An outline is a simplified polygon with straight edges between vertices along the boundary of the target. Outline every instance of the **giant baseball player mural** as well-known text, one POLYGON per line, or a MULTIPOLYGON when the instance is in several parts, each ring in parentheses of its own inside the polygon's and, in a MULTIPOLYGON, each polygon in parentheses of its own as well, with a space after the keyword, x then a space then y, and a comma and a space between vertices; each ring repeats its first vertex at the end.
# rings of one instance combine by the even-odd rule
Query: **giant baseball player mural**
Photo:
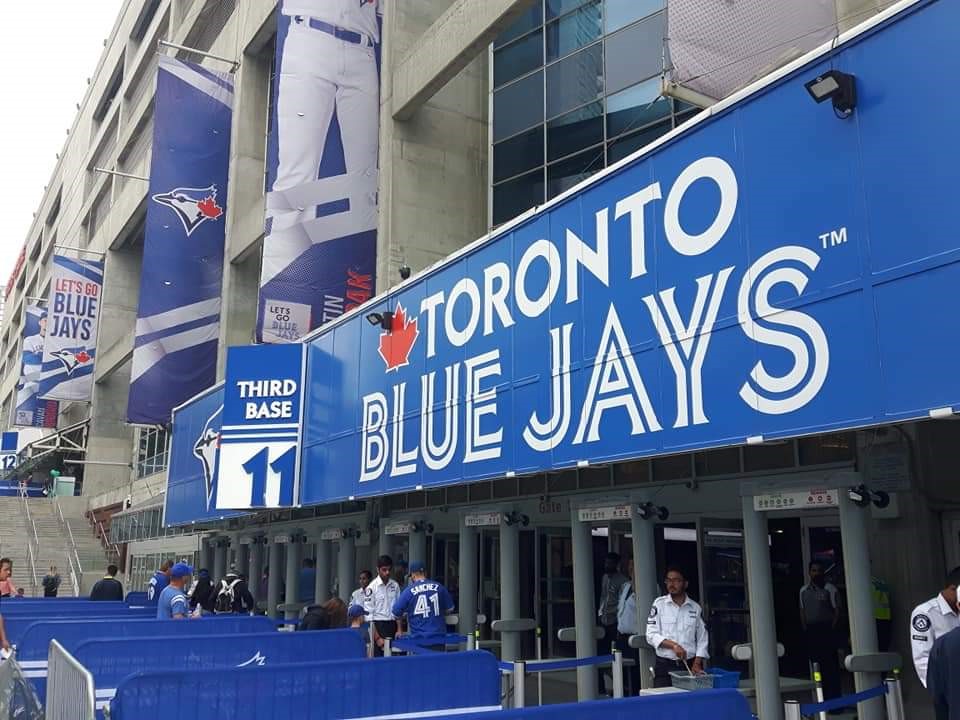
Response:
POLYGON ((258 324, 258 338, 265 342, 289 342, 372 297, 376 253, 379 86, 378 56, 382 0, 282 0, 280 7, 272 130, 268 147, 268 188, 258 324))

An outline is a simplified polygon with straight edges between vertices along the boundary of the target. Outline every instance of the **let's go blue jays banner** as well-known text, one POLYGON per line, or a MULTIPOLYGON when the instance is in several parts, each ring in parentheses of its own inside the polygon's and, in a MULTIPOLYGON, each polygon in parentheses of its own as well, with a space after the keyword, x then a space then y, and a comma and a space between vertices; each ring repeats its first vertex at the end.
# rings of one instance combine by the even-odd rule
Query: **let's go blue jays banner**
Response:
POLYGON ((795 436, 960 412, 960 375, 956 368, 960 315, 948 307, 960 284, 960 239, 955 228, 960 99, 939 91, 943 78, 960 76, 954 29, 960 25, 960 3, 943 0, 918 4, 699 123, 614 167, 577 190, 503 230, 366 309, 384 314, 388 330, 357 315, 334 325, 309 342, 301 499, 304 505, 454 483, 795 436), (855 75, 860 101, 851 118, 839 119, 828 104, 815 104, 803 85, 831 68, 855 75), (903 112, 919 97, 937 97, 945 106, 935 113, 903 112))
POLYGON ((347 3, 324 0, 281 0, 279 14, 272 125, 268 145, 268 184, 257 331, 257 338, 264 342, 291 342, 373 296, 376 250, 378 160, 380 0, 347 3))
POLYGON ((290 507, 295 504, 298 492, 300 458, 298 441, 302 419, 302 400, 305 364, 305 345, 296 344, 230 347, 228 351, 217 473, 216 507, 231 509, 290 507))
POLYGON ((157 81, 153 150, 143 260, 127 416, 132 423, 161 424, 169 421, 172 408, 215 383, 221 303, 221 290, 225 235, 225 216, 233 95, 233 76, 168 57, 160 57, 157 81))
POLYGON ((55 255, 47 306, 46 332, 44 340, 41 371, 37 374, 39 398, 49 400, 89 401, 92 394, 98 325, 104 268, 103 262, 55 255))
POLYGON ((13 425, 49 428, 56 428, 59 411, 59 403, 51 400, 40 400, 38 396, 40 377, 43 372, 43 359, 44 337, 47 331, 47 309, 38 304, 26 304, 24 309, 22 337, 21 374, 17 387, 16 404, 13 421, 13 425))
POLYGON ((169 526, 216 520, 237 515, 238 513, 218 511, 214 504, 217 482, 216 470, 224 395, 223 386, 219 385, 199 395, 173 410, 171 446, 165 500, 164 523, 169 526))

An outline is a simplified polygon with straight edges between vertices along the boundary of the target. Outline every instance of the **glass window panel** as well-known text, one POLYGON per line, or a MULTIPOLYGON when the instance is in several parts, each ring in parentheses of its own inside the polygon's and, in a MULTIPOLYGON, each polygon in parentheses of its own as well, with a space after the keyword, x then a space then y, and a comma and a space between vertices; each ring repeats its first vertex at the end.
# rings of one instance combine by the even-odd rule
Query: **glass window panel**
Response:
POLYGON ((740 448, 725 448, 712 451, 695 453, 695 468, 697 476, 705 476, 735 474, 740 472, 740 448))
POLYGON ((604 85, 602 67, 602 43, 597 43, 592 46, 547 67, 547 117, 553 117, 600 98, 603 93, 604 85))
POLYGON ((814 465, 852 461, 854 457, 855 435, 851 433, 835 433, 825 435, 801 438, 798 441, 799 465, 814 465))
POLYGON ((551 161, 571 154, 586 147, 594 145, 603 140, 603 112, 602 103, 597 102, 566 114, 549 122, 547 126, 547 158, 551 161))
POLYGON ((768 470, 793 467, 794 463, 794 444, 790 441, 759 445, 752 445, 744 447, 744 471, 748 472, 768 470))
POLYGON ((607 137, 614 137, 629 131, 640 128, 670 115, 671 109, 670 100, 660 94, 660 78, 654 77, 607 98, 607 137))
POLYGON ((604 156, 603 147, 600 146, 548 166, 547 172, 548 199, 553 197, 572 187, 604 167, 604 156))
POLYGON ((587 0, 547 0, 546 5, 546 16, 548 21, 566 13, 584 4, 587 0))
POLYGON ((612 164, 617 162, 650 143, 671 130, 670 121, 668 120, 630 135, 621 136, 608 144, 607 163, 612 164))
POLYGON ((606 33, 611 33, 655 12, 661 10, 665 7, 665 0, 605 0, 606 33))
POLYGON ((701 112, 700 108, 679 114, 675 116, 675 127, 678 127, 687 121, 701 112))
POLYGON ((515 217, 530 208, 544 202, 544 185, 542 168, 533 172, 500 184, 493 188, 493 225, 498 225, 515 217))
POLYGON ((536 3, 526 11, 506 30, 495 40, 494 47, 497 48, 502 46, 517 38, 542 24, 543 14, 543 2, 541 1, 536 3))
POLYGON ((663 49, 666 30, 665 23, 665 13, 661 12, 626 29, 606 37, 606 80, 607 92, 612 94, 639 81, 661 73, 663 66, 663 49))
POLYGON ((516 134, 521 131, 543 122, 543 76, 541 70, 495 92, 493 116, 495 142, 516 134))
POLYGON ((628 485, 649 482, 650 464, 649 460, 641 460, 616 464, 614 467, 614 485, 628 485))
POLYGON ((596 1, 548 25, 546 29, 546 59, 550 62, 566 55, 598 39, 602 33, 602 20, 599 2, 596 1))
POLYGON ((493 180, 497 182, 522 173, 543 164, 544 160, 543 133, 545 128, 541 125, 531 130, 499 143, 493 147, 493 180))
POLYGON ((653 481, 665 481, 683 479, 691 477, 692 471, 691 459, 689 454, 662 457, 652 459, 653 481))
POLYGON ((538 31, 494 52, 494 86, 498 87, 537 68, 543 64, 543 48, 542 31, 538 31))

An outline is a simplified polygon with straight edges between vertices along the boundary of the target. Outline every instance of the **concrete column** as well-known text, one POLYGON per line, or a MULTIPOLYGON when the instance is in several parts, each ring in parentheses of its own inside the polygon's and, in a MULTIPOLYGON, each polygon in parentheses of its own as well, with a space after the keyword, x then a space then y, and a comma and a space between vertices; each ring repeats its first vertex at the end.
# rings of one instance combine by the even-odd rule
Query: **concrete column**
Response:
MULTIPOLYGON (((426 546, 426 535, 425 530, 419 530, 412 528, 408 534, 409 551, 408 564, 415 560, 425 563, 427 559, 426 546)), ((429 577, 432 572, 432 568, 427 568, 427 573, 429 577)))
MULTIPOLYGON (((392 537, 386 534, 384 530, 385 521, 381 520, 381 524, 379 532, 378 543, 378 556, 387 555, 393 557, 393 546, 392 537)), ((376 568, 370 568, 375 577, 376 575, 376 568)), ((374 564, 376 564, 376 560, 375 558, 374 564)))
MULTIPOLYGON (((303 545, 298 535, 291 535, 291 542, 287 545, 285 582, 285 604, 299 602, 299 577, 303 545)), ((298 613, 288 610, 285 614, 285 619, 289 620, 296 619, 298 613)))
MULTIPOLYGON (((640 518, 634 511, 631 521, 631 526, 634 572, 634 589, 638 614, 638 629, 645 630, 648 614, 654 600, 657 596, 657 583, 654 522, 640 518)), ((655 663, 655 652, 651 649, 640 649, 639 654, 640 681, 642 690, 653 687, 653 680, 648 670, 655 663)))
POLYGON ((780 695, 776 629, 767 519, 765 515, 754 510, 753 497, 742 497, 744 536, 744 547, 750 614, 752 655, 755 678, 758 715, 766 720, 783 720, 783 702, 780 695))
POLYGON ((353 589, 354 577, 356 573, 356 552, 355 539, 352 534, 350 537, 345 537, 339 541, 338 564, 338 595, 345 602, 349 602, 350 597, 353 589))
POLYGON ((256 543, 252 546, 250 551, 249 572, 249 581, 248 586, 256 601, 259 602, 267 599, 260 596, 260 580, 263 570, 264 550, 264 546, 260 538, 256 538, 256 543))
POLYGON ((211 540, 202 539, 200 546, 200 569, 206 569, 210 572, 212 572, 214 568, 214 553, 211 540))
POLYGON ((278 615, 277 607, 280 602, 282 569, 281 570, 283 548, 281 544, 276 543, 271 537, 269 547, 268 560, 269 572, 267 598, 267 615, 272 618, 276 618, 278 615))
MULTIPOLYGON (((500 526, 500 619, 511 620, 520 619, 519 564, 519 525, 515 524, 510 525, 503 521, 500 526)), ((520 659, 520 636, 513 632, 501 635, 502 659, 511 661, 520 659)))
MULTIPOLYGON (((238 537, 236 547, 236 557, 235 564, 238 573, 244 574, 248 573, 250 558, 250 544, 241 544, 238 537)), ((251 579, 248 576, 248 584, 251 579)))
MULTIPOLYGON (((842 488, 839 494, 839 509, 846 588, 846 594, 852 642, 852 654, 857 655, 878 653, 878 643, 873 606, 871 572, 866 521, 869 509, 856 506, 842 488)), ((859 720, 883 720, 885 714, 883 698, 874 698, 858 705, 859 720)), ((880 673, 854 673, 855 686, 857 693, 876 686, 883 680, 880 673)))
POLYGON ((331 541, 327 540, 321 540, 316 543, 316 580, 315 597, 317 603, 322 603, 330 598, 332 582, 331 575, 332 575, 331 556, 332 554, 331 541))
MULTIPOLYGON (((574 613, 576 632, 576 654, 578 658, 593 657, 597 648, 594 632, 597 622, 593 568, 592 538, 590 525, 579 521, 578 508, 571 508, 571 529, 573 572, 574 613)), ((597 669, 591 666, 577 668, 577 677, 578 697, 580 701, 596 699, 598 678, 597 669)))
POLYGON ((214 563, 213 576, 214 582, 219 582, 226 574, 227 561, 228 541, 222 538, 216 540, 214 552, 214 563))
POLYGON ((459 531, 459 592, 457 612, 459 613, 459 623, 458 630, 460 634, 468 635, 472 634, 476 626, 478 587, 477 547, 478 535, 476 528, 465 526, 462 519, 459 531))

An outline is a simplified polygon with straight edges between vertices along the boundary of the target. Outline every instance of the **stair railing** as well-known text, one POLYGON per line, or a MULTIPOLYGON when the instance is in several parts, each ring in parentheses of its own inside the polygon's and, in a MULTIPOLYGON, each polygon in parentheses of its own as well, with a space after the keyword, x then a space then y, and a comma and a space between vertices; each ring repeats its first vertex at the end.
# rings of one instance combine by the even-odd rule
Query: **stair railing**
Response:
POLYGON ((111 539, 109 533, 100 520, 96 520, 96 528, 101 541, 102 546, 110 553, 110 559, 118 563, 120 556, 120 546, 111 539))
POLYGON ((37 596, 37 574, 35 560, 35 553, 39 555, 39 542, 35 523, 30 512, 29 503, 25 484, 21 483, 19 487, 19 494, 30 529, 27 535, 27 542, 28 556, 30 567, 30 579, 31 595, 37 596))
POLYGON ((69 541, 67 556, 70 569, 71 581, 73 588, 75 597, 78 597, 80 593, 80 579, 82 576, 82 568, 71 526, 66 520, 64 516, 58 499, 54 499, 60 524, 66 528, 69 541))

